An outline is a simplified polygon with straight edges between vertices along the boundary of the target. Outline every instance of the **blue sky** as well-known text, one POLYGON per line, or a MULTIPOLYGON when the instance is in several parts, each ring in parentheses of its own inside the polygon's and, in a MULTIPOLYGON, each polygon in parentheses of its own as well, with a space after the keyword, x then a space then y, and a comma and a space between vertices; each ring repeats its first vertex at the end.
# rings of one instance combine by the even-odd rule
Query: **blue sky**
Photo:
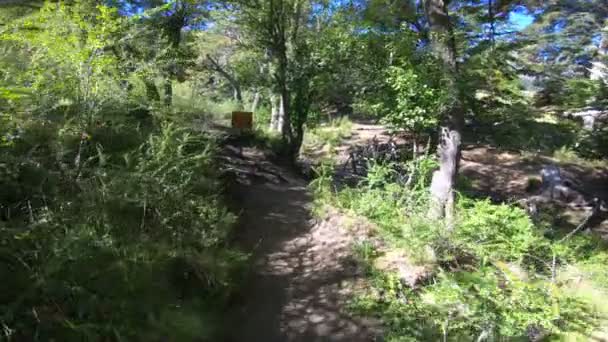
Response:
MULTIPOLYGON (((520 31, 524 29, 532 23, 534 19, 534 15, 528 12, 526 8, 520 6, 509 13, 508 22, 514 27, 516 31, 520 31)), ((122 4, 127 5, 123 8, 128 15, 139 14, 143 13, 143 8, 137 6, 133 6, 127 2, 122 4)), ((341 0, 337 0, 338 4, 342 2, 341 0)))
POLYGON ((534 16, 527 12, 519 11, 514 11, 509 14, 509 22, 514 26, 516 30, 520 31, 524 29, 532 23, 534 19, 534 16))

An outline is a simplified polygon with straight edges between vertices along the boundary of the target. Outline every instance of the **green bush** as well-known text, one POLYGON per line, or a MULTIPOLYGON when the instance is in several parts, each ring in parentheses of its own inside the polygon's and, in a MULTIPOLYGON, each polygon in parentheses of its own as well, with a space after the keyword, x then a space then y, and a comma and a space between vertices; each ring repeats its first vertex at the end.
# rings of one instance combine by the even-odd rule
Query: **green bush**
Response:
POLYGON ((582 156, 586 158, 601 158, 605 159, 608 154, 608 126, 605 125, 601 126, 597 126, 591 131, 582 131, 575 146, 575 150, 582 156))
MULTIPOLYGON (((533 338, 535 331, 543 335, 558 332, 571 327, 565 320, 573 313, 586 316, 584 304, 566 296, 549 283, 523 281, 505 269, 490 267, 482 267, 477 270, 470 272, 463 271, 450 274, 441 274, 436 283, 426 288, 421 295, 421 300, 434 314, 430 317, 435 325, 442 328, 442 333, 451 336, 453 340, 472 339, 484 335, 489 339, 533 338)), ((572 322, 574 327, 581 322, 572 322)))
POLYGON ((327 145, 331 147, 336 147, 346 138, 350 137, 352 133, 352 126, 353 124, 348 117, 341 117, 324 124, 320 124, 306 130, 303 143, 305 149, 327 145))
POLYGON ((387 113, 382 120, 395 130, 405 130, 417 133, 427 133, 435 129, 439 121, 441 110, 445 95, 442 91, 431 86, 414 70, 413 66, 406 66, 402 67, 393 67, 389 68, 387 81, 395 93, 395 104, 394 108, 387 108, 387 113))
POLYGON ((564 94, 563 103, 568 107, 572 107, 579 108, 587 106, 598 100, 597 96, 600 91, 600 84, 602 81, 587 79, 589 78, 573 78, 565 81, 563 93, 564 94))
POLYGON ((567 120, 560 120, 556 122, 542 121, 528 118, 522 119, 516 119, 512 120, 507 120, 496 125, 481 127, 477 133, 480 137, 484 137, 488 142, 505 149, 514 149, 549 153, 565 146, 575 146, 577 139, 577 133, 580 128, 575 122, 567 120))
MULTIPOLYGON (((382 249, 397 249, 407 255, 409 262, 420 264, 435 272, 431 278, 414 290, 407 287, 397 274, 375 269, 374 259, 383 254, 366 242, 355 245, 355 252, 366 266, 372 288, 356 296, 349 307, 357 313, 380 318, 386 329, 385 340, 390 341, 447 340, 453 341, 474 340, 525 340, 542 336, 557 337, 568 331, 588 331, 599 324, 597 313, 589 301, 569 291, 567 284, 552 281, 552 272, 559 272, 560 265, 586 259, 584 255, 599 250, 585 237, 576 237, 564 243, 553 241, 543 235, 547 227, 536 227, 524 210, 509 204, 493 204, 486 200, 474 200, 461 197, 457 207, 457 223, 453 231, 447 231, 441 222, 433 222, 426 215, 429 176, 437 163, 431 158, 422 158, 404 165, 416 176, 410 187, 395 183, 394 170, 388 165, 371 165, 369 175, 355 188, 346 188, 333 195, 331 191, 316 193, 330 203, 368 218, 377 225, 379 235, 388 246, 382 249), (553 256, 557 264, 552 265, 553 256)), ((330 179, 330 173, 324 172, 324 179, 330 179)), ((597 261, 589 261, 596 267, 597 261)))
POLYGON ((538 247, 542 239, 525 211, 511 205, 503 204, 497 205, 491 204, 489 200, 477 201, 465 201, 460 201, 459 220, 458 227, 454 232, 453 240, 463 248, 475 256, 492 260, 516 261, 521 262, 531 250, 538 247))
POLYGON ((240 104, 200 96, 200 82, 183 82, 183 72, 196 72, 188 34, 178 50, 167 41, 166 7, 151 6, 144 16, 129 16, 119 10, 119 5, 79 0, 54 2, 41 0, 40 6, 1 5, 0 51, 0 244, 0 341, 107 341, 112 340, 189 341, 216 340, 223 323, 219 318, 236 286, 244 256, 228 247, 228 237, 236 218, 223 205, 222 185, 218 179, 215 141, 199 130, 187 129, 194 119, 211 116, 224 118, 240 104), (166 81, 171 82, 173 93, 171 108, 159 102, 166 81))
POLYGON ((110 337, 118 339, 157 339, 169 336, 185 341, 214 336, 221 324, 215 319, 237 281, 238 269, 244 260, 243 256, 226 248, 225 242, 235 218, 224 207, 218 193, 219 184, 212 165, 214 149, 213 142, 202 134, 168 125, 139 145, 135 140, 121 140, 137 130, 119 125, 99 129, 87 137, 74 136, 71 128, 63 130, 57 125, 33 123, 23 127, 20 134, 0 150, 0 186, 11 191, 0 196, 0 275, 4 280, 0 286, 0 317, 5 338, 12 340, 98 340, 110 337))
POLYGON ((259 106, 257 110, 253 115, 254 126, 259 130, 266 129, 269 127, 271 118, 271 109, 267 106, 261 105, 263 106, 259 106))

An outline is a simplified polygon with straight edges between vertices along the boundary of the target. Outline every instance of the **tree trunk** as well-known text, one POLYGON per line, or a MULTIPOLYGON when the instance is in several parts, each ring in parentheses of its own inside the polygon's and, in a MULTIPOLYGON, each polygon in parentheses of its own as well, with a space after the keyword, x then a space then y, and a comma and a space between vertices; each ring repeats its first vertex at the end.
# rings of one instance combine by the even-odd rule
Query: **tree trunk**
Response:
POLYGON ((461 138, 460 133, 456 130, 451 130, 446 127, 441 127, 439 139, 438 149, 440 168, 433 173, 432 181, 430 189, 431 196, 430 215, 433 219, 445 218, 449 228, 453 225, 454 199, 454 194, 453 190, 459 165, 460 153, 460 142, 461 138))
POLYGON ((600 40, 598 48, 598 52, 596 57, 594 61, 592 61, 592 66, 589 70, 590 74, 590 78, 593 80, 599 80, 603 81, 605 87, 608 85, 608 26, 605 26, 602 31, 600 40))
POLYGON ((441 0, 424 0, 424 5, 425 13, 430 24, 431 36, 431 44, 434 54, 443 61, 447 70, 453 73, 456 69, 456 55, 455 39, 447 7, 447 1, 441 0))
POLYGON ((490 41, 492 45, 492 49, 494 47, 495 43, 496 30, 495 26, 495 22, 494 7, 493 0, 489 0, 488 3, 488 13, 490 24, 490 41))
POLYGON ((242 99, 242 95, 239 87, 233 87, 233 96, 234 100, 240 104, 242 104, 243 100, 242 99))
POLYGON ((282 138, 286 146, 290 146, 293 142, 293 136, 291 128, 291 122, 290 117, 291 113, 290 108, 290 95, 287 83, 287 75, 288 61, 286 53, 286 46, 279 50, 277 54, 277 65, 275 78, 277 83, 277 87, 279 91, 280 103, 278 128, 281 132, 282 138))
POLYGON ((424 5, 426 15, 430 25, 431 33, 431 44, 434 52, 443 62, 448 81, 448 86, 456 99, 447 113, 440 128, 438 150, 440 166, 438 170, 434 172, 430 189, 431 203, 428 214, 435 219, 445 218, 449 229, 453 226, 454 198, 453 190, 459 166, 460 154, 461 131, 464 125, 464 117, 461 103, 455 80, 457 71, 456 58, 455 40, 447 8, 447 3, 442 0, 425 0, 424 5))
POLYGON ((608 25, 605 25, 602 31, 601 38, 598 51, 600 55, 604 56, 608 55, 608 25))
POLYGON ((230 85, 233 89, 234 100, 241 104, 243 103, 242 94, 240 84, 236 78, 227 71, 213 58, 209 55, 206 55, 209 67, 218 73, 227 80, 230 85))
POLYGON ((279 131, 279 125, 278 127, 279 117, 279 97, 275 94, 271 94, 270 97, 271 108, 270 129, 272 131, 279 131))
POLYGON ((260 92, 257 90, 256 89, 254 96, 251 106, 250 111, 253 113, 255 113, 259 104, 260 100, 260 92))
POLYGON ((294 161, 297 160, 304 137, 304 124, 306 123, 311 104, 310 79, 307 77, 300 79, 294 93, 292 114, 293 113, 291 124, 293 132, 293 141, 290 152, 290 156, 294 161))
POLYGON ((288 99, 285 91, 280 96, 278 116, 278 121, 277 125, 284 139, 288 139, 287 138, 288 133, 290 133, 289 119, 288 112, 289 114, 288 99))
POLYGON ((289 129, 289 119, 287 115, 288 106, 286 106, 285 95, 283 94, 277 95, 272 93, 271 98, 271 118, 270 127, 271 131, 280 132, 284 139, 287 133, 286 130, 289 129))

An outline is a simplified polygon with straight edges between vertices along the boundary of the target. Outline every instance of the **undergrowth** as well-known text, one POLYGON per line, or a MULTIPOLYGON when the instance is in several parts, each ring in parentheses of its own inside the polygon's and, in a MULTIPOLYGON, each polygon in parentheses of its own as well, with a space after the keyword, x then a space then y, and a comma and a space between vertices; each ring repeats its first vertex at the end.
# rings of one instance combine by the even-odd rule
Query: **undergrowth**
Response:
POLYGON ((489 201, 459 197, 457 225, 453 231, 447 231, 442 223, 429 220, 426 215, 428 204, 427 191, 434 164, 432 158, 424 157, 416 161, 409 161, 404 166, 415 178, 408 186, 397 183, 390 165, 370 165, 368 176, 356 187, 336 191, 332 189, 331 168, 321 167, 317 170, 318 177, 312 184, 318 208, 331 205, 367 218, 376 224, 379 235, 388 247, 376 251, 373 243, 362 241, 355 248, 355 253, 367 267, 371 288, 354 298, 350 309, 359 314, 379 317, 384 324, 387 341, 454 340, 525 340, 577 338, 584 339, 593 331, 607 321, 606 310, 598 308, 598 300, 607 301, 606 285, 608 249, 604 243, 590 235, 577 235, 564 241, 558 240, 564 235, 554 231, 547 222, 533 223, 523 209, 509 204, 494 204, 489 201), (374 262, 388 250, 401 250, 410 261, 433 270, 432 275, 416 288, 408 288, 398 274, 379 269, 374 262), (577 291, 576 279, 582 279, 594 291, 577 291), (574 269, 578 278, 573 278, 574 269))
POLYGON ((305 133, 302 148, 302 155, 309 155, 319 151, 324 151, 329 155, 333 154, 334 149, 341 144, 343 140, 349 138, 352 133, 352 128, 353 124, 348 117, 345 116, 332 120, 326 123, 308 127, 305 133))
POLYGON ((213 167, 215 142, 204 134, 167 123, 148 133, 129 123, 81 128, 68 124, 58 126, 49 121, 33 120, 21 125, 20 133, 0 148, 0 188, 10 190, 0 195, 0 324, 4 341, 163 340, 191 341, 211 338, 219 333, 219 315, 235 286, 245 256, 226 247, 226 239, 236 218, 224 206, 218 193, 221 186, 213 167))

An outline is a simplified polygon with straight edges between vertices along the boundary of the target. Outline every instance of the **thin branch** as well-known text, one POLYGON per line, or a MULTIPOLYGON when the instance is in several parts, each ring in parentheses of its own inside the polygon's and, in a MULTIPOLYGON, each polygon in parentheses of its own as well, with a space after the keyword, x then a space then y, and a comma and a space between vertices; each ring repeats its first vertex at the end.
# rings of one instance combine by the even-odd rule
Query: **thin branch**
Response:
POLYGON ((585 228, 589 221, 598 211, 600 207, 600 201, 596 198, 594 199, 595 203, 595 204, 592 210, 585 218, 576 228, 561 239, 557 242, 559 243, 563 242, 568 239, 582 229, 585 228))

